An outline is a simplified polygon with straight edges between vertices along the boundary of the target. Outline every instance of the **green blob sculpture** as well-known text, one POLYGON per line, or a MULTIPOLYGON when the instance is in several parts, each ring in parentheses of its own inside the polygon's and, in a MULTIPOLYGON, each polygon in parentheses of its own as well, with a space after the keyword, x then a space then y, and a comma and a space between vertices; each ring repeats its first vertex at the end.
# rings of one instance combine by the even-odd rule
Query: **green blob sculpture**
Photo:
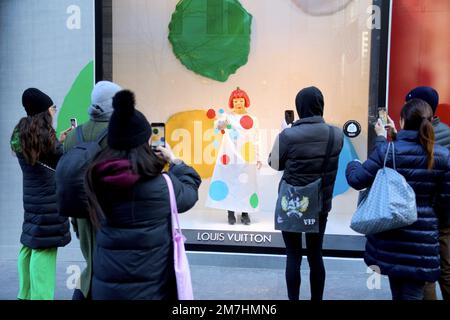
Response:
POLYGON ((169 40, 172 45, 174 54, 187 68, 200 75, 219 81, 224 82, 239 68, 247 63, 250 50, 250 38, 252 17, 237 0, 181 0, 177 5, 169 26, 169 40))
POLYGON ((86 122, 89 118, 87 110, 91 102, 91 92, 94 86, 94 62, 90 61, 81 71, 76 78, 65 98, 61 108, 58 113, 57 126, 57 135, 59 136, 61 132, 70 127, 70 118, 77 118, 78 125, 86 122))

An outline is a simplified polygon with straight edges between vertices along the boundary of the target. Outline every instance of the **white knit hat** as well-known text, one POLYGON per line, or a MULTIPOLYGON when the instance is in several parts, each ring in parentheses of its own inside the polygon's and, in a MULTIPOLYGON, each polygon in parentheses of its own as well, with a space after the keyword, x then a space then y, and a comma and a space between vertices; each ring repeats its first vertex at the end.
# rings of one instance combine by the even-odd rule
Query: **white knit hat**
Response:
POLYGON ((88 111, 90 115, 93 119, 101 117, 109 116, 113 113, 112 100, 116 93, 123 89, 118 85, 109 81, 100 81, 95 85, 91 95, 91 105, 88 111))

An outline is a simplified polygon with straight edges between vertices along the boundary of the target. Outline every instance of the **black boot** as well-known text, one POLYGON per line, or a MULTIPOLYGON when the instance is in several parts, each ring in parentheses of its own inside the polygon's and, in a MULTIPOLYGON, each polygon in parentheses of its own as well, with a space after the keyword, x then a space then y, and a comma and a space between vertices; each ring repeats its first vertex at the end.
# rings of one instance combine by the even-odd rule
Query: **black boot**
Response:
POLYGON ((228 222, 230 225, 234 225, 236 223, 236 219, 235 215, 233 211, 228 211, 228 222))
POLYGON ((241 218, 241 223, 245 225, 250 225, 250 221, 251 223, 248 213, 243 212, 241 218))

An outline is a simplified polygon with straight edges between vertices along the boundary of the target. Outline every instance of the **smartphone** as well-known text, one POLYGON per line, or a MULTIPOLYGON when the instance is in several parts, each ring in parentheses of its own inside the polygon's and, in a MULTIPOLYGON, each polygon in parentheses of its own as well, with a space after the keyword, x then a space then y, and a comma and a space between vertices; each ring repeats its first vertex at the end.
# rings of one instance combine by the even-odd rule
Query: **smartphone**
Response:
POLYGON ((71 128, 76 128, 77 126, 77 119, 75 118, 71 118, 70 121, 71 128))
POLYGON ((382 123, 383 126, 386 127, 388 123, 387 113, 385 108, 379 108, 378 111, 379 119, 381 119, 382 123))
POLYGON ((165 124, 163 123, 153 123, 151 124, 152 130, 151 142, 151 146, 154 150, 157 146, 166 147, 165 130, 165 124))
POLYGON ((293 110, 285 110, 285 120, 288 125, 294 123, 295 119, 294 112, 293 110))

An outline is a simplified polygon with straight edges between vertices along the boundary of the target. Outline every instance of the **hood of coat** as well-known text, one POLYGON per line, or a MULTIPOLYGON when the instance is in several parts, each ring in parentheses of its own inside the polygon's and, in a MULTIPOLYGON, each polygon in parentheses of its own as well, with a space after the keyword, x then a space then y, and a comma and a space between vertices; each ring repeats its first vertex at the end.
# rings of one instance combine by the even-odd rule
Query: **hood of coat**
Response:
POLYGON ((324 99, 322 93, 318 88, 314 87, 303 88, 297 95, 295 101, 298 114, 301 120, 302 119, 317 116, 323 116, 324 108, 324 99))
POLYGON ((112 159, 111 160, 107 160, 98 164, 94 168, 94 174, 97 181, 103 186, 123 189, 127 189, 131 187, 137 183, 140 177, 138 174, 133 173, 131 163, 128 159, 112 159))

